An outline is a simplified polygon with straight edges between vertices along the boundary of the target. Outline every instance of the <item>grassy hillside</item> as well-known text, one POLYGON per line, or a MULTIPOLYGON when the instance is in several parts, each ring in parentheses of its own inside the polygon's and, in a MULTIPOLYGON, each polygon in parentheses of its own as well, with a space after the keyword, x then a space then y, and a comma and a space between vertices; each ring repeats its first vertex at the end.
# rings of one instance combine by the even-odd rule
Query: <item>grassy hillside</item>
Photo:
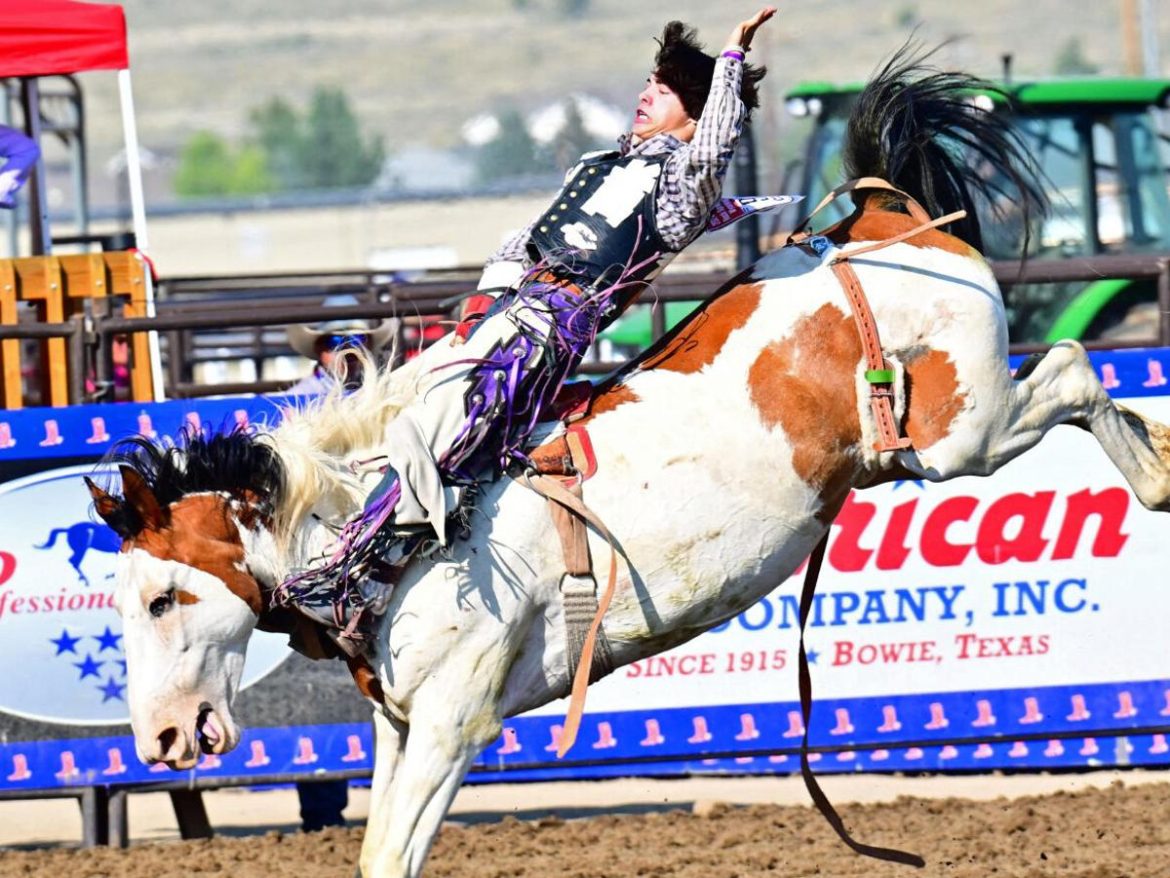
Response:
MULTIPOLYGON (((573 91, 586 91, 631 108, 654 51, 652 39, 666 19, 677 17, 696 23, 712 48, 718 48, 735 19, 753 11, 752 5, 675 0, 578 0, 585 14, 571 18, 562 11, 569 0, 251 0, 209 0, 188 4, 147 0, 122 0, 128 15, 139 122, 144 145, 170 155, 196 130, 207 129, 232 137, 244 134, 248 110, 275 95, 302 105, 317 84, 345 86, 366 126, 383 134, 390 151, 410 145, 452 146, 461 123, 477 112, 511 103, 525 109, 573 91)), ((1070 39, 1080 39, 1086 57, 1107 72, 1120 72, 1122 52, 1117 0, 1072 6, 1065 0, 985 0, 979 4, 939 0, 816 0, 784 7, 762 34, 754 58, 769 64, 762 132, 767 143, 779 143, 784 124, 779 97, 785 88, 799 79, 848 79, 863 77, 916 26, 919 39, 929 44, 953 40, 938 57, 944 63, 988 74, 998 73, 1001 53, 1012 52, 1019 75, 1052 73, 1057 55, 1070 39)), ((86 76, 95 162, 102 163, 120 140, 112 77, 86 76)), ((1170 13, 1161 24, 1170 30, 1170 13)))

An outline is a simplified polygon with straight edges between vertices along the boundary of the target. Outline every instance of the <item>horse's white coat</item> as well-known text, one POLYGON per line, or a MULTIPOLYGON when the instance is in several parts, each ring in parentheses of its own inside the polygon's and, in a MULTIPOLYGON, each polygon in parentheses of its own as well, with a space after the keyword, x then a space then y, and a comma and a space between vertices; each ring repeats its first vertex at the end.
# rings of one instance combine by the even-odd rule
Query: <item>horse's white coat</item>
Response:
MULTIPOLYGON (((794 463, 794 438, 762 418, 748 378, 763 351, 790 338, 795 326, 827 305, 847 316, 849 307, 836 278, 811 255, 791 249, 764 258, 751 279, 761 284, 759 303, 705 367, 688 373, 661 368, 632 375, 624 384, 636 398, 592 418, 589 428, 600 466, 586 486, 586 500, 621 541, 620 585, 604 625, 618 663, 627 663, 678 644, 749 606, 792 572, 825 532, 834 501, 801 478, 794 463)), ((483 491, 470 540, 451 544, 449 558, 413 568, 395 591, 379 633, 375 665, 391 709, 377 717, 377 768, 362 866, 365 876, 416 876, 454 793, 475 755, 499 734, 502 718, 563 696, 569 687, 557 584, 564 564, 542 498, 506 479, 483 491)), ((981 259, 902 243, 858 259, 855 267, 868 293, 891 360, 908 363, 927 349, 945 353, 963 401, 945 434, 927 447, 891 454, 874 452, 862 362, 823 364, 857 383, 862 440, 850 453, 846 483, 862 487, 896 466, 932 480, 991 471, 1035 443, 1054 424, 1070 420, 1089 426, 1147 506, 1164 506, 1170 496, 1170 471, 1161 455, 1165 428, 1145 422, 1137 431, 1106 397, 1078 344, 1060 344, 1028 379, 1013 383, 1007 369, 1003 306, 990 271, 981 259)), ((278 511, 276 532, 241 530, 247 568, 260 582, 275 582, 324 548, 330 532, 307 512, 338 522, 357 510, 364 486, 346 463, 375 455, 386 424, 410 389, 385 378, 351 398, 336 397, 275 431, 272 440, 290 472, 289 492, 299 512, 278 511)), ((193 572, 135 557, 120 572, 132 673, 155 675, 130 691, 137 717, 147 717, 160 693, 162 671, 177 660, 134 594, 182 577, 201 598, 181 628, 237 644, 209 611, 239 614, 210 595, 217 587, 193 572)), ((227 658, 196 681, 202 692, 232 690, 210 672, 230 675, 227 658)), ((596 540, 591 548, 602 578, 609 551, 596 540)), ((444 355, 442 341, 429 351, 425 363, 444 355)), ((230 726, 229 705, 210 702, 230 726)), ((902 381, 899 411, 907 405, 902 381)))

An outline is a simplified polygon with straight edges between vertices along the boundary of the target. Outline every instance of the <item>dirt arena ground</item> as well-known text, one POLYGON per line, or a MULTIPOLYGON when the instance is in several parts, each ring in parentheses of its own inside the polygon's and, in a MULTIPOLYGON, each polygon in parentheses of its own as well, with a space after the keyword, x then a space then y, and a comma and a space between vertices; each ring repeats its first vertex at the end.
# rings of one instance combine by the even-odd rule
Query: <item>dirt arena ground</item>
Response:
MULTIPOLYGON (((880 878, 915 874, 956 878, 1166 878, 1170 873, 1170 785, 1165 774, 1028 778, 911 779, 829 779, 830 794, 861 841, 917 851, 928 860, 924 871, 862 858, 845 849, 819 814, 807 806, 761 802, 799 800, 799 781, 770 779, 698 783, 644 782, 632 796, 626 786, 553 785, 553 794, 537 784, 463 794, 434 849, 426 874, 435 878, 509 878, 513 876, 727 878, 772 874, 880 878), (714 791, 751 805, 697 797, 714 791), (604 800, 620 801, 618 813, 605 813, 604 800), (884 802, 901 787, 915 794, 884 802), (1016 795, 1028 788, 1049 791, 1042 795, 1016 795)), ((78 850, 59 845, 37 850, 2 849, 0 875, 87 878, 152 878, 156 876, 352 876, 362 836, 361 826, 313 835, 298 834, 287 820, 288 792, 283 793, 282 829, 255 818, 275 810, 276 797, 236 792, 226 805, 209 803, 213 821, 220 827, 231 808, 240 815, 230 834, 207 841, 136 841, 129 850, 78 850)), ((11 846, 17 822, 0 809, 0 841, 11 846)), ((355 791, 356 811, 364 811, 363 795, 355 791)))

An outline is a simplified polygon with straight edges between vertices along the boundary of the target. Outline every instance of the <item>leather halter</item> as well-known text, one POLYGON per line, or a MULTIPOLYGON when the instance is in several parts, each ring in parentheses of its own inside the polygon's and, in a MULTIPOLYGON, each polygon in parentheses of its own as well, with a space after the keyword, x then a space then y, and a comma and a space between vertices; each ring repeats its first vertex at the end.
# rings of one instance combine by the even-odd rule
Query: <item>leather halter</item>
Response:
POLYGON ((842 287, 850 306, 859 334, 866 363, 865 377, 870 386, 870 404, 879 438, 872 447, 879 452, 899 451, 911 447, 910 439, 902 435, 893 410, 895 372, 884 356, 877 325, 860 281, 849 260, 887 247, 966 216, 966 211, 960 210, 933 220, 913 197, 877 177, 864 177, 846 183, 831 191, 798 225, 799 231, 790 236, 786 244, 800 246, 820 255, 816 242, 819 237, 808 229, 808 224, 815 215, 843 194, 862 189, 878 189, 893 192, 903 200, 911 217, 919 223, 916 227, 882 241, 835 253, 828 263, 842 287))

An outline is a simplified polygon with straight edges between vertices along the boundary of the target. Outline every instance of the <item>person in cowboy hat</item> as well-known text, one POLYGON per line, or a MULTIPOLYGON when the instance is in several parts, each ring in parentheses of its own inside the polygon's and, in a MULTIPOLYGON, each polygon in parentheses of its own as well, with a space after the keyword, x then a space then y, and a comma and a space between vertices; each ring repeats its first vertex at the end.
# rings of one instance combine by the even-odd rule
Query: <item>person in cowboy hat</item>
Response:
MULTIPOLYGON (((391 340, 397 328, 396 320, 373 321, 360 318, 346 318, 309 325, 290 325, 286 330, 289 345, 297 352, 316 362, 312 371, 285 391, 289 395, 313 396, 323 394, 333 388, 339 374, 344 374, 344 382, 347 387, 357 386, 361 380, 361 361, 352 357, 341 360, 347 350, 364 349, 376 356, 391 340)), ((343 295, 328 297, 322 304, 327 307, 357 306, 359 302, 354 296, 343 295)))
POLYGON ((430 525, 441 544, 446 544, 446 517, 459 506, 462 488, 525 462, 523 448, 544 409, 602 329, 612 322, 677 254, 703 232, 722 191, 723 180, 749 111, 758 105, 757 86, 765 71, 744 63, 755 33, 777 11, 769 5, 735 26, 717 58, 703 51, 694 28, 674 20, 664 28, 652 72, 638 98, 630 129, 616 151, 586 154, 570 172, 550 207, 488 260, 475 294, 467 300, 450 342, 436 344, 418 356, 417 400, 403 408, 387 428, 386 472, 359 515, 345 526, 328 560, 290 576, 277 591, 279 599, 323 620, 345 619, 338 643, 348 651, 358 651, 378 602, 353 585, 383 568, 405 527, 430 525))

